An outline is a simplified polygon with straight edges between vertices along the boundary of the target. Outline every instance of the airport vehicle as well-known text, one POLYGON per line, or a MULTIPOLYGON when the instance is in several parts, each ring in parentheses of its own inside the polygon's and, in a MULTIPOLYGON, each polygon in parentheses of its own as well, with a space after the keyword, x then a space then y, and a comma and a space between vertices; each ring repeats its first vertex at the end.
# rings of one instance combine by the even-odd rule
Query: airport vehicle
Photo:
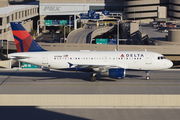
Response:
POLYGON ((161 27, 161 32, 166 33, 168 32, 169 28, 167 27, 163 27, 162 29, 161 27))
POLYGON ((91 29, 93 27, 90 25, 88 25, 88 28, 91 29))
POLYGON ((174 29, 172 28, 177 27, 177 24, 170 24, 172 25, 168 25, 168 28, 174 29))
POLYGON ((29 63, 54 69, 69 70, 81 71, 88 72, 92 72, 91 76, 91 80, 95 82, 97 73, 101 73, 101 75, 109 76, 111 78, 117 78, 115 79, 123 78, 125 77, 125 73, 126 69, 143 70, 147 71, 147 74, 146 79, 150 79, 149 72, 149 70, 157 70, 164 69, 172 67, 173 63, 169 60, 165 58, 162 54, 157 53, 148 51, 91 51, 87 50, 73 51, 47 51, 40 47, 32 38, 29 34, 20 23, 16 22, 11 22, 11 25, 17 50, 17 53, 12 53, 8 55, 8 58, 17 60, 23 62, 29 63))

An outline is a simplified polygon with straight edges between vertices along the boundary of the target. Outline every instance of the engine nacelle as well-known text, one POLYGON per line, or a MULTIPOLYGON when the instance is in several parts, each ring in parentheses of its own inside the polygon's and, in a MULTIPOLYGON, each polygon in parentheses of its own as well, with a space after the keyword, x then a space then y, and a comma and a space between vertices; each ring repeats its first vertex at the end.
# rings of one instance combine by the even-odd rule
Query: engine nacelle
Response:
POLYGON ((109 77, 111 78, 120 79, 125 77, 125 69, 121 68, 118 68, 114 69, 109 69, 109 77))

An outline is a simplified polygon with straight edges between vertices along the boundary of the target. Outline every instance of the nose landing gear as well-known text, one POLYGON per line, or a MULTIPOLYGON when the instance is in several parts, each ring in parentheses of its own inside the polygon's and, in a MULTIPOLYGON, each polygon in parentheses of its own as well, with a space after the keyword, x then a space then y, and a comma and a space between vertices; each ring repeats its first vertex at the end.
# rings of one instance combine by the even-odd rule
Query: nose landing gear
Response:
POLYGON ((149 75, 150 71, 148 69, 146 72, 146 80, 150 80, 150 73, 149 75))
POLYGON ((92 73, 91 76, 91 81, 94 82, 96 81, 97 77, 97 73, 92 73))

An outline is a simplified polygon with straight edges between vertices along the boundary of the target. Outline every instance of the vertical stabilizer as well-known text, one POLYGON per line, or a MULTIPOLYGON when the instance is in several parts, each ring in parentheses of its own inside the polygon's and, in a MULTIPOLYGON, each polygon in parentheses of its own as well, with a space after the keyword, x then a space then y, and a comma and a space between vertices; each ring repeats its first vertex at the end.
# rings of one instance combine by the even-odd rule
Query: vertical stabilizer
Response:
POLYGON ((11 23, 12 32, 14 37, 15 45, 16 43, 17 52, 30 52, 41 51, 45 51, 44 49, 39 46, 39 44, 36 44, 38 43, 34 40, 33 39, 30 35, 25 29, 19 22, 11 22, 10 25, 11 23))

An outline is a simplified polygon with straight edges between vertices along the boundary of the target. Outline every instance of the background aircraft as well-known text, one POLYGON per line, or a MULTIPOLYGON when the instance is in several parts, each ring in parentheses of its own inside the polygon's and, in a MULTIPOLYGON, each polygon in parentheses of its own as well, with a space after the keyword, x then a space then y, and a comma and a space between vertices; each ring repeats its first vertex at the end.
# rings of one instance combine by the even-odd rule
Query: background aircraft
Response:
POLYGON ((17 60, 23 62, 30 63, 35 65, 42 66, 54 69, 69 70, 81 71, 88 72, 92 72, 91 76, 91 80, 94 81, 96 80, 97 73, 100 73, 101 75, 108 76, 111 78, 117 78, 115 79, 124 78, 125 76, 125 70, 127 69, 142 70, 146 70, 147 74, 146 79, 150 79, 149 74, 149 70, 157 70, 166 69, 172 67, 173 63, 169 60, 165 58, 162 54, 157 53, 148 51, 91 51, 87 50, 73 51, 47 51, 40 47, 33 39, 20 23, 16 22, 11 22, 11 26, 14 37, 15 45, 16 43, 17 53, 13 53, 8 55, 8 58, 17 60))

